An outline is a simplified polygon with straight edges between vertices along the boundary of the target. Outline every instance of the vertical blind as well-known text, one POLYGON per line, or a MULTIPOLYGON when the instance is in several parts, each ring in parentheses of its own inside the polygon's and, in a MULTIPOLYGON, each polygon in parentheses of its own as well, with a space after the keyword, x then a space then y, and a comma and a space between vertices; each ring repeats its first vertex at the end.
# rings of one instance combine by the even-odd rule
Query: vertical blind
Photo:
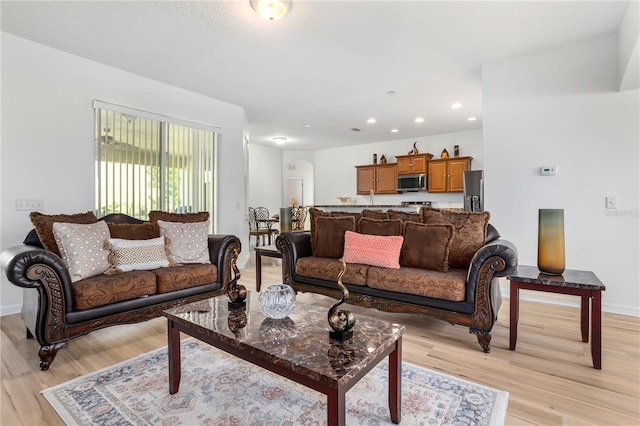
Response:
POLYGON ((143 220, 148 219, 148 211, 161 210, 179 213, 206 211, 210 213, 210 232, 215 233, 217 173, 216 166, 217 144, 217 133, 213 131, 170 122, 166 120, 135 114, 105 108, 94 103, 95 117, 96 211, 101 216, 112 213, 124 213, 143 220))

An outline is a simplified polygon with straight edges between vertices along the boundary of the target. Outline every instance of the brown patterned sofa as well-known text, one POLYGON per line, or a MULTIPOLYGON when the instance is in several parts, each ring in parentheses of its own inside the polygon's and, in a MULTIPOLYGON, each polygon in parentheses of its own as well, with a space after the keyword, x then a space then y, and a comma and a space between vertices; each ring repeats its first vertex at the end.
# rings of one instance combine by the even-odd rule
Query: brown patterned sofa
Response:
POLYGON ((356 259, 361 263, 349 263, 342 279, 350 294, 348 303, 393 312, 417 313, 443 320, 453 324, 468 326, 485 352, 490 352, 491 330, 495 323, 502 298, 496 278, 506 276, 517 264, 517 250, 513 244, 501 238, 497 230, 489 224, 489 212, 475 213, 425 208, 418 213, 409 213, 391 210, 387 211, 364 210, 360 213, 326 212, 311 208, 311 230, 303 232, 286 232, 277 237, 276 246, 282 254, 283 281, 297 291, 318 293, 340 299, 337 278, 341 269, 338 259, 342 257, 356 259), (403 236, 399 254, 391 249, 394 266, 388 268, 386 242, 399 235, 403 236), (364 247, 352 246, 358 239, 364 239, 364 247), (378 266, 381 251, 385 267, 378 266), (375 261, 369 260, 372 254, 375 261))
POLYGON ((47 216, 32 212, 31 218, 36 228, 29 233, 23 245, 12 247, 4 251, 0 258, 9 282, 24 289, 22 310, 21 314, 26 326, 28 338, 35 337, 39 343, 40 368, 47 371, 58 351, 71 339, 108 326, 140 322, 159 316, 164 309, 222 294, 232 279, 232 270, 241 248, 240 240, 234 235, 207 235, 206 229, 200 240, 206 263, 175 264, 151 270, 134 270, 107 274, 103 273, 80 279, 74 276, 52 241, 51 227, 55 221, 102 225, 100 221, 107 222, 108 236, 126 240, 143 243, 157 237, 167 241, 159 235, 158 219, 180 223, 194 223, 203 220, 202 213, 175 214, 156 211, 156 221, 145 222, 123 214, 112 214, 98 220, 91 211, 83 214, 47 216), (42 230, 48 227, 48 234, 42 230))

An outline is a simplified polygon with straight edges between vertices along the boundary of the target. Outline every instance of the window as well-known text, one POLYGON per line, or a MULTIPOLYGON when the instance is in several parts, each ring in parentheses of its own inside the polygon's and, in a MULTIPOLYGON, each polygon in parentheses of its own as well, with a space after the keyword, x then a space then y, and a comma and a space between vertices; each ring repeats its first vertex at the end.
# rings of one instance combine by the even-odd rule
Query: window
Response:
POLYGON ((124 213, 146 221, 150 210, 161 210, 179 213, 209 211, 211 220, 210 232, 215 232, 217 177, 216 162, 218 134, 206 126, 110 104, 94 101, 95 119, 96 211, 99 216, 114 213, 124 213))

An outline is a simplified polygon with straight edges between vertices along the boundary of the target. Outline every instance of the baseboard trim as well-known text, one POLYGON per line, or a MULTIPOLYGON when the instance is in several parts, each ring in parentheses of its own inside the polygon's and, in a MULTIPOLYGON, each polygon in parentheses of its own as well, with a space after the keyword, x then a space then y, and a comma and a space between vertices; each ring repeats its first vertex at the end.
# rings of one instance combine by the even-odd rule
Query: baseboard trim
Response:
POLYGON ((13 305, 5 306, 1 306, 0 309, 0 317, 14 314, 22 312, 21 311, 22 304, 15 304, 13 305))

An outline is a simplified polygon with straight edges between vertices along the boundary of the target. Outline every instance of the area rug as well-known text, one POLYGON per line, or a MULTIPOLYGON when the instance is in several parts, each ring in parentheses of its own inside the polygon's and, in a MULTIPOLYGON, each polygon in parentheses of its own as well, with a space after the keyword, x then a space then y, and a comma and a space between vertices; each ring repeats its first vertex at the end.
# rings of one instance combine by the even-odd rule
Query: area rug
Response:
MULTIPOLYGON (((326 396, 322 394, 239 359, 194 339, 182 340, 182 375, 179 393, 171 396, 168 391, 168 364, 166 347, 107 368, 75 379, 42 392, 66 424, 73 425, 326 425, 326 396)), ((402 425, 495 425, 503 423, 508 400, 508 393, 402 362, 402 425)), ((386 359, 369 373, 346 394, 346 425, 391 425, 387 398, 388 394, 388 369, 386 359)))

